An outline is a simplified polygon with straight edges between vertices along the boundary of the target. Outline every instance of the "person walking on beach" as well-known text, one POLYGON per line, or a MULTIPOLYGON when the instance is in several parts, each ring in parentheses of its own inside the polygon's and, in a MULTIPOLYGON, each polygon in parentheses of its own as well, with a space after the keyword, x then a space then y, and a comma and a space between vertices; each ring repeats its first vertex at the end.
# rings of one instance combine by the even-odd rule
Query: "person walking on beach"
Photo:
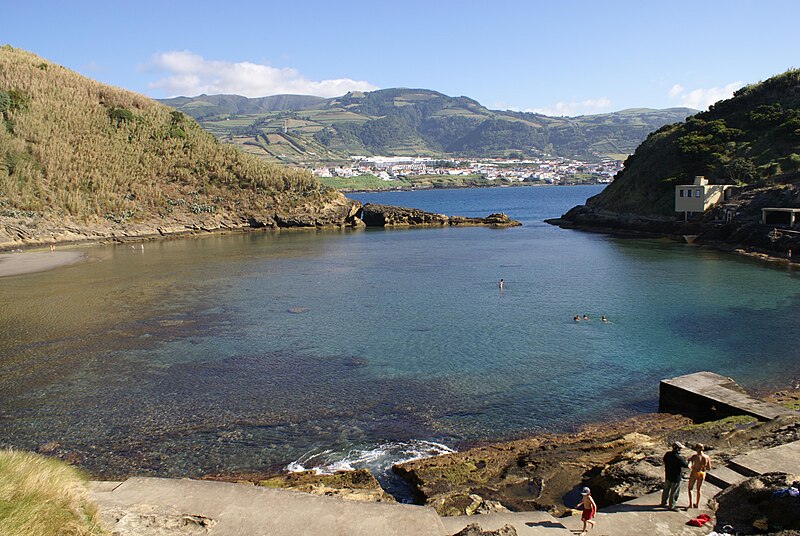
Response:
POLYGON ((706 472, 711 469, 711 464, 710 457, 704 453, 704 446, 698 443, 695 448, 696 452, 688 459, 691 466, 688 484, 689 504, 688 508, 699 508, 700 493, 701 487, 705 479, 706 472), (695 500, 693 505, 692 501, 692 489, 696 483, 695 500))
POLYGON ((663 459, 665 472, 665 479, 661 502, 661 507, 667 507, 671 510, 677 510, 676 506, 680 490, 680 484, 684 468, 688 467, 687 460, 680 455, 680 450, 685 446, 681 443, 676 441, 672 445, 672 449, 664 455, 663 459))
POLYGON ((580 534, 583 535, 587 534, 589 528, 593 528, 595 524, 594 518, 597 510, 596 504, 591 496, 590 488, 584 487, 581 492, 582 498, 575 508, 578 509, 583 508, 581 519, 583 522, 583 528, 580 534))

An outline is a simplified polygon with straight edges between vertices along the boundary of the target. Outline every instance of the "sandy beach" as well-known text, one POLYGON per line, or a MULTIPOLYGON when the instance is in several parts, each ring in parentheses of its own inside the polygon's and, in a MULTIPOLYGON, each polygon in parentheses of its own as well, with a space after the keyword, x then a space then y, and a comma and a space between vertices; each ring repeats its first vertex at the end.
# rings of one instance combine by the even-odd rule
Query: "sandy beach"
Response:
POLYGON ((73 264, 86 259, 86 254, 78 251, 23 251, 25 252, 5 253, 0 254, 0 277, 37 272, 48 270, 58 267, 73 264))

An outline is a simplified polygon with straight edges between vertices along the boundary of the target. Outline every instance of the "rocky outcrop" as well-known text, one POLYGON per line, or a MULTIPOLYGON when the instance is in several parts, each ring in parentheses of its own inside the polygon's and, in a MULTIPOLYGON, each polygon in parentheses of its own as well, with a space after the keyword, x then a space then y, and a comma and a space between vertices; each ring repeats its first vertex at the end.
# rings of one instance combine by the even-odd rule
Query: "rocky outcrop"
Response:
POLYGON ((327 228, 363 227, 363 222, 356 216, 362 205, 358 202, 337 194, 325 196, 321 195, 299 202, 277 196, 272 205, 258 210, 253 207, 243 207, 240 211, 234 206, 221 207, 216 211, 194 213, 190 210, 174 210, 159 219, 114 221, 110 219, 95 219, 91 221, 79 221, 66 217, 59 220, 31 215, 8 217, 0 214, 0 250, 56 244, 84 242, 121 242, 154 238, 216 232, 242 232, 259 229, 304 228, 308 229, 327 228))
POLYGON ((368 470, 364 469, 349 471, 342 471, 331 474, 318 474, 312 471, 283 473, 268 479, 256 481, 256 485, 274 488, 289 489, 319 495, 335 496, 354 501, 369 502, 395 502, 393 497, 385 492, 377 481, 368 470))
POLYGON ((798 494, 800 486, 800 477, 783 473, 766 473, 760 476, 750 478, 725 489, 712 500, 712 506, 716 510, 717 530, 727 525, 731 526, 736 534, 764 534, 777 531, 800 530, 800 498, 798 494))
POLYGON ((360 217, 368 227, 398 227, 421 226, 475 226, 508 227, 521 225, 519 221, 511 220, 506 214, 492 214, 484 218, 471 218, 431 213, 416 209, 376 204, 366 204, 362 209, 360 217))
MULTIPOLYGON (((663 456, 671 442, 679 440, 691 448, 698 443, 704 444, 715 465, 722 465, 729 459, 756 449, 773 447, 800 439, 800 414, 781 416, 769 422, 760 422, 751 417, 739 416, 695 424, 689 418, 664 414, 650 414, 620 422, 589 426, 575 434, 543 436, 478 447, 450 454, 408 462, 395 466, 394 470, 413 486, 423 503, 433 507, 443 516, 462 515, 489 510, 497 505, 512 511, 545 510, 557 516, 567 513, 579 497, 569 498, 578 487, 589 486, 595 499, 601 507, 637 498, 661 489, 663 482, 663 456)), ((799 393, 784 393, 781 397, 793 404, 799 393)))
POLYGON ((261 473, 215 474, 205 475, 202 479, 207 480, 248 484, 265 487, 298 491, 319 495, 335 496, 352 501, 363 502, 395 502, 394 498, 383 490, 373 475, 366 468, 347 471, 340 471, 330 474, 320 474, 314 471, 289 472, 283 471, 277 474, 261 473))
POLYGON ((274 214, 274 220, 278 227, 287 228, 295 227, 308 228, 342 227, 346 226, 355 227, 361 226, 361 222, 357 215, 361 207, 361 203, 342 196, 336 196, 331 199, 320 202, 316 200, 293 206, 288 203, 281 204, 281 208, 274 214))
POLYGON ((472 523, 452 536, 517 536, 517 531, 512 525, 508 524, 505 525, 499 529, 491 531, 484 531, 478 523, 472 523))
POLYGON ((559 436, 544 436, 479 447, 456 453, 404 463, 394 467, 394 471, 412 484, 425 503, 436 508, 440 515, 463 515, 475 501, 474 495, 485 501, 495 501, 512 511, 547 510, 556 515, 567 512, 563 499, 564 495, 585 482, 593 475, 599 475, 607 465, 617 460, 626 452, 666 446, 662 438, 670 431, 686 425, 691 421, 683 417, 660 414, 651 414, 621 422, 588 427, 575 434, 559 436), (648 430, 648 435, 638 434, 636 430, 648 430))
MULTIPOLYGON (((624 451, 606 464, 598 473, 590 475, 585 482, 592 490, 593 496, 603 504, 615 504, 637 498, 661 489, 663 484, 664 471, 661 457, 663 453, 663 441, 655 441, 652 437, 641 434, 636 434, 634 447, 624 451)), ((633 440, 634 436, 629 436, 628 440, 633 440)))

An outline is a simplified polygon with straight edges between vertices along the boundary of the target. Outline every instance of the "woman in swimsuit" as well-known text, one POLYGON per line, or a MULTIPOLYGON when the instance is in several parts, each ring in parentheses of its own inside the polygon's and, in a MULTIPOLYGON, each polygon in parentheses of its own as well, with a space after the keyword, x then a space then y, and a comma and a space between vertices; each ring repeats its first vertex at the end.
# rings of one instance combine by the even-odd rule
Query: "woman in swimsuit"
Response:
POLYGON ((688 508, 699 508, 700 492, 701 487, 705 479, 706 472, 711 469, 711 464, 710 457, 704 453, 704 447, 701 443, 696 445, 696 453, 689 458, 690 470, 690 474, 688 482, 689 500, 689 504, 688 508), (692 501, 692 490, 695 485, 696 482, 695 501, 693 505, 692 501))

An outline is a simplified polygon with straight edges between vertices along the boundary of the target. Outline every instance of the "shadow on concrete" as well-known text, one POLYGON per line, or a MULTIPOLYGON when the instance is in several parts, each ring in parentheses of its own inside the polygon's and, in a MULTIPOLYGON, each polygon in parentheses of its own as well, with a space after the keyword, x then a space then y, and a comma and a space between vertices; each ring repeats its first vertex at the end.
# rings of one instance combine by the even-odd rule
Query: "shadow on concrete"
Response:
POLYGON ((555 522, 551 521, 540 521, 536 522, 526 522, 525 525, 531 527, 559 528, 564 528, 564 526, 560 523, 555 522))
MULTIPOLYGON (((612 506, 603 509, 603 513, 628 512, 653 511, 671 511, 667 508, 659 505, 641 504, 631 504, 624 503, 612 506)), ((683 511, 684 507, 678 507, 678 511, 683 511)))

